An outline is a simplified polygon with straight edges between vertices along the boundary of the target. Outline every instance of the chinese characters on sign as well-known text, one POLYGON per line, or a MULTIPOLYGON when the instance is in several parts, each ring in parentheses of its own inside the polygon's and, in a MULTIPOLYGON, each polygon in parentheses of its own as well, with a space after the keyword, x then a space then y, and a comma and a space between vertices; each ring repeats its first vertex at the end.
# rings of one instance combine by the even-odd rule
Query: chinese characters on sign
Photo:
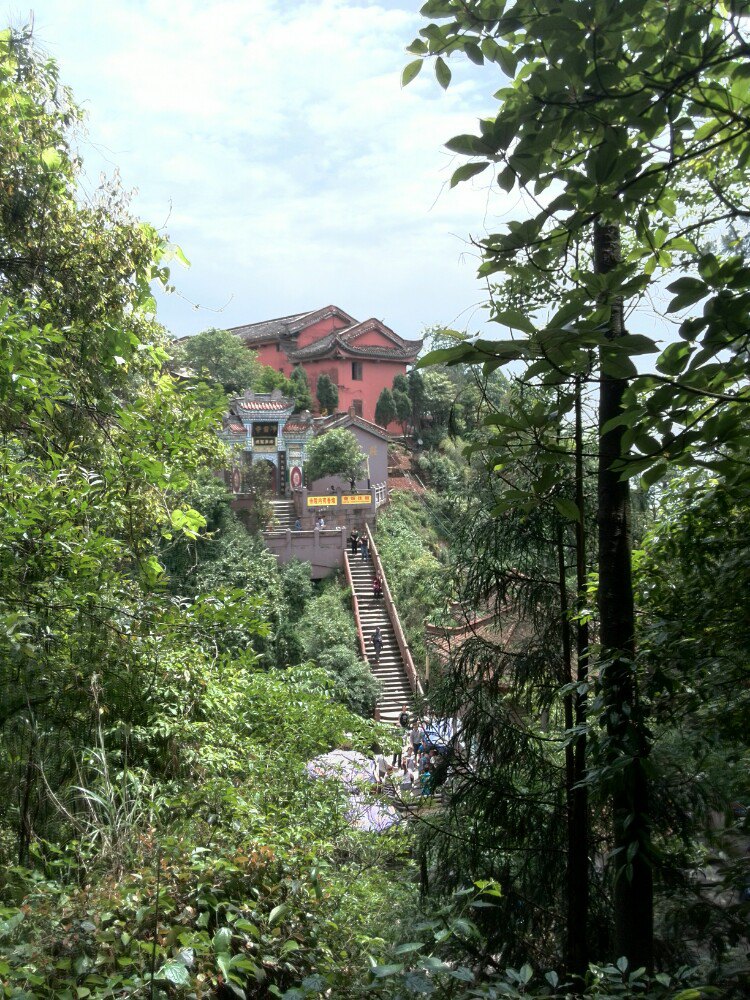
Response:
POLYGON ((355 495, 342 495, 341 500, 343 505, 367 505, 371 504, 371 498, 370 494, 361 494, 355 495))
POLYGON ((263 423, 253 422, 252 427, 252 431, 253 445, 255 450, 270 448, 275 451, 278 431, 278 425, 275 423, 263 423))
POLYGON ((337 506, 337 497, 329 495, 323 495, 319 496, 307 496, 307 507, 324 507, 337 506))

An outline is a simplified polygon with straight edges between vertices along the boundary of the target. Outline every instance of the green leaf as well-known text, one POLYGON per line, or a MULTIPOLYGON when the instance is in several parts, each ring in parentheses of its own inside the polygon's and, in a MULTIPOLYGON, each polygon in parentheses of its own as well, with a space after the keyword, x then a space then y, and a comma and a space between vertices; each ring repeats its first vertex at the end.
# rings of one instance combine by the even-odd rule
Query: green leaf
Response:
POLYGON ((580 510, 575 502, 565 498, 554 498, 553 502, 555 507, 562 516, 569 520, 579 522, 581 518, 580 510))
POLYGON ((655 353, 658 349, 654 340, 644 335, 638 334, 628 334, 617 338, 617 346, 626 350, 628 354, 650 354, 655 353))
POLYGON ((613 378, 632 378, 637 376, 638 372, 632 360, 623 352, 619 352, 611 347, 610 344, 602 347, 601 356, 601 365, 602 373, 613 378))
POLYGON ((669 291, 676 293, 667 308, 667 312, 677 312, 694 304, 709 294, 709 287, 704 281, 691 277, 683 277, 667 286, 669 291))
POLYGON ((215 932, 212 943, 215 953, 227 952, 231 949, 232 929, 228 927, 221 927, 215 932))
POLYGON ((512 80, 515 76, 517 65, 517 58, 514 52, 509 48, 498 46, 493 55, 493 59, 500 67, 503 73, 512 80))
POLYGON ((452 76, 450 68, 448 66, 441 56, 438 56, 435 63, 435 72, 436 78, 440 86, 444 89, 448 87, 452 76))
POLYGON ((393 964, 376 965, 371 970, 374 975, 379 978, 384 978, 392 976, 404 970, 404 966, 403 963, 391 963, 393 964))
POLYGON ((530 319, 521 312, 514 310, 504 310, 493 315, 493 321, 498 323, 523 332, 531 334, 535 333, 536 329, 530 319))
POLYGON ((451 189, 459 183, 466 180, 482 172, 490 165, 487 161, 482 163, 471 163, 465 164, 458 168, 453 174, 450 183, 451 189))
POLYGON ((481 139, 476 136, 468 134, 462 134, 451 138, 445 144, 446 148, 453 152, 465 155, 478 155, 486 151, 481 139))
MULTIPOLYGON (((659 462, 646 471, 641 478, 641 486, 645 491, 656 482, 665 476, 668 470, 668 464, 665 462, 659 462)), ((634 842, 637 848, 637 842, 634 842)))
POLYGON ((272 926, 279 921, 289 912, 290 907, 287 903, 276 905, 269 914, 269 926, 272 926))
POLYGON ((412 61, 403 68, 401 79, 401 86, 404 87, 408 85, 421 71, 423 65, 423 61, 421 58, 412 61))
POLYGON ((685 368, 690 358, 692 352, 692 348, 690 344, 683 342, 676 342, 668 345, 656 361, 656 369, 667 376, 675 376, 681 373, 685 368))
POLYGON ((394 949, 394 954, 399 955, 417 951, 423 948, 424 944, 421 942, 407 942, 394 949))
POLYGON ((165 980, 176 986, 185 987, 190 985, 190 975, 184 964, 176 960, 168 960, 158 971, 157 978, 161 980, 165 980))
POLYGON ((510 192, 514 187, 516 179, 516 172, 512 167, 508 166, 500 173, 497 179, 498 185, 507 192, 510 192))
POLYGON ((60 153, 55 147, 47 147, 42 152, 40 157, 43 164, 46 168, 53 171, 61 168, 63 161, 60 153))

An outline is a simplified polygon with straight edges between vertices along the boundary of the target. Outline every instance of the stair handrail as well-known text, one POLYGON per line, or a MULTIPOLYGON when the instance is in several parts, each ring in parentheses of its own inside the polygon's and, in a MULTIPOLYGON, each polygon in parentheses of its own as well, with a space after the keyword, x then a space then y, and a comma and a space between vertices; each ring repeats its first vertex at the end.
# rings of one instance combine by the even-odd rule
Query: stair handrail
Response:
POLYGON ((343 559, 345 574, 348 586, 352 593, 353 610, 357 632, 359 640, 362 659, 368 662, 366 645, 360 617, 358 600, 350 565, 347 556, 347 550, 345 545, 343 553, 343 559))
POLYGON ((382 563, 369 524, 365 524, 365 529, 368 540, 370 556, 381 580, 384 598, 404 666, 412 691, 416 698, 423 698, 424 694, 404 631, 402 627, 396 606, 393 600, 382 563))

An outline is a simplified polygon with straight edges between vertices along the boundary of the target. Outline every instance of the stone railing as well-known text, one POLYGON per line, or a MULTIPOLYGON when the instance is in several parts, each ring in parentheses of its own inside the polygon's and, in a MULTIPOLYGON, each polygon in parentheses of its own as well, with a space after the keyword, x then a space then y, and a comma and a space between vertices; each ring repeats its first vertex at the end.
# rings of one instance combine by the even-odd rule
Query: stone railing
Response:
POLYGON ((338 528, 295 531, 288 529, 263 532, 263 538, 268 549, 284 564, 293 559, 311 563, 312 577, 318 579, 329 575, 340 567, 347 544, 346 532, 338 528))
POLYGON ((424 694, 405 634, 401 625, 396 606, 394 602, 387 582, 387 578, 369 526, 367 524, 366 533, 368 538, 370 555, 375 569, 380 576, 383 588, 383 596, 394 631, 397 643, 409 682, 415 697, 422 698, 424 694))

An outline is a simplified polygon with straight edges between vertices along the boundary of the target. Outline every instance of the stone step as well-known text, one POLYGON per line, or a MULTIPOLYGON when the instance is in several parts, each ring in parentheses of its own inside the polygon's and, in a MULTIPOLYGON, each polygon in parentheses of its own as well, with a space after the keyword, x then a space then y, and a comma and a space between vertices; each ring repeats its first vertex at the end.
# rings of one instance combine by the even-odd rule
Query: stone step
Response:
POLYGON ((404 704, 412 707, 413 696, 389 614, 382 597, 376 598, 372 593, 373 567, 371 561, 363 561, 360 555, 347 551, 346 557, 352 579, 354 595, 357 601, 360 623, 366 642, 366 658, 372 672, 381 685, 381 694, 377 704, 381 720, 387 723, 395 723, 404 704), (383 645, 379 658, 375 658, 371 643, 371 635, 376 627, 380 627, 383 639, 383 645))

